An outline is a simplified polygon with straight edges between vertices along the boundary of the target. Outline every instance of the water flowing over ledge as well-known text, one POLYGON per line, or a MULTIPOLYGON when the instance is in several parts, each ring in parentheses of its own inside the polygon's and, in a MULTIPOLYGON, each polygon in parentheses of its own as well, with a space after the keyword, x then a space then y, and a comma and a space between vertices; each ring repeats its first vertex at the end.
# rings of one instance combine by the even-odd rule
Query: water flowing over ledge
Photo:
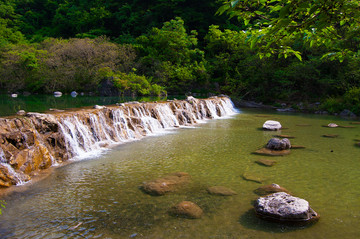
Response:
POLYGON ((88 157, 112 145, 140 139, 145 136, 158 134, 178 127, 194 125, 208 119, 219 118, 234 115, 237 111, 228 97, 213 97, 206 99, 197 99, 189 97, 185 100, 178 100, 156 103, 143 103, 133 102, 122 104, 118 106, 100 107, 96 109, 80 109, 76 111, 50 114, 29 113, 24 117, 0 119, 0 187, 8 187, 12 185, 18 185, 30 180, 38 171, 61 163, 67 160, 88 157))

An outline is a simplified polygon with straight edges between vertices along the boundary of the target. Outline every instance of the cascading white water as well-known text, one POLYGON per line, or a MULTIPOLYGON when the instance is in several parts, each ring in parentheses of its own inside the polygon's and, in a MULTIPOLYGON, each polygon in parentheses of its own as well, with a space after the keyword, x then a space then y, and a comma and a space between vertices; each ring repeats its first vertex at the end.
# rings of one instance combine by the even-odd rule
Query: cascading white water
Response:
MULTIPOLYGON (((80 110, 72 113, 56 114, 47 114, 31 113, 29 116, 31 120, 25 119, 28 122, 32 122, 26 132, 35 134, 36 143, 32 142, 33 145, 27 145, 27 134, 21 133, 26 146, 25 149, 18 149, 18 151, 38 148, 38 152, 48 156, 36 159, 40 161, 47 157, 51 157, 51 163, 47 166, 56 165, 63 160, 86 158, 97 155, 109 146, 126 142, 137 140, 150 135, 157 135, 169 132, 168 130, 180 127, 188 127, 203 122, 208 119, 218 118, 235 114, 237 112, 229 98, 225 97, 214 98, 201 100, 191 97, 186 100, 180 101, 171 101, 159 103, 151 103, 123 104, 118 107, 106 107, 102 109, 86 110, 80 110)), ((0 146, 0 166, 9 173, 17 184, 22 184, 30 178, 28 173, 16 166, 17 162, 10 164, 10 157, 8 160, 0 146)), ((38 153, 33 156, 31 154, 23 153, 29 157, 37 157, 38 153)), ((11 160, 17 160, 16 155, 12 155, 11 160)), ((37 170, 40 168, 34 168, 28 167, 28 170, 37 170)), ((37 165, 45 165, 48 163, 44 162, 37 165)), ((30 162, 32 162, 32 158, 27 158, 30 162)), ((23 165, 23 161, 18 162, 23 165)))
POLYGON ((69 116, 62 118, 59 124, 65 139, 67 150, 72 157, 81 157, 86 156, 88 152, 100 150, 102 145, 106 145, 126 142, 138 139, 148 135, 154 135, 165 132, 166 130, 182 126, 188 126, 200 122, 208 118, 218 118, 234 114, 236 111, 230 99, 226 98, 211 99, 203 100, 197 104, 181 101, 176 104, 172 102, 153 104, 144 104, 124 105, 118 108, 110 109, 112 117, 107 119, 102 111, 98 111, 97 114, 87 112, 88 116, 82 116, 90 120, 80 120, 77 115, 69 116))

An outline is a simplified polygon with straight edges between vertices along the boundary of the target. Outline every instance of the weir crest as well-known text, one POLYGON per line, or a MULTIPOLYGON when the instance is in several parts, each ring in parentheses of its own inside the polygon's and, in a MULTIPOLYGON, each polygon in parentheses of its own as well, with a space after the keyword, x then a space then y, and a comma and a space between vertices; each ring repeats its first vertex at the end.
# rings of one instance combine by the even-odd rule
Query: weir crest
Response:
POLYGON ((31 113, 15 118, 0 118, 0 187, 8 187, 12 185, 18 185, 30 180, 35 175, 37 171, 48 168, 54 165, 59 165, 65 160, 87 157, 112 145, 140 139, 149 135, 156 135, 170 129, 197 124, 205 120, 229 116, 237 112, 231 101, 228 97, 213 97, 206 99, 196 99, 190 96, 185 100, 177 100, 155 103, 126 103, 119 106, 110 106, 99 109, 81 109, 73 111, 49 114, 31 113))

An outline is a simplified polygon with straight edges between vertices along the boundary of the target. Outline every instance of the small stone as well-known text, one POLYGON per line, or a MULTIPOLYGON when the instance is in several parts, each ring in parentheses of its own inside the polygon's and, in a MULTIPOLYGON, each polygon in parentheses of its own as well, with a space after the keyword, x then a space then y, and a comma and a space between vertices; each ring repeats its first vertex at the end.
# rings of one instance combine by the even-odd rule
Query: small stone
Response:
POLYGON ((266 185, 262 186, 255 190, 254 189, 254 193, 259 194, 257 195, 263 196, 274 193, 279 192, 285 192, 289 194, 291 193, 286 189, 277 184, 269 184, 271 185, 266 185))
POLYGON ((176 216, 188 218, 193 219, 197 219, 201 218, 203 214, 203 210, 196 204, 190 201, 183 201, 181 202, 170 209, 170 213, 176 216))
POLYGON ((27 113, 23 110, 19 110, 17 113, 17 115, 22 116, 23 116, 27 113))
POLYGON ((289 140, 286 138, 279 140, 281 139, 275 138, 273 138, 269 140, 266 146, 266 148, 270 149, 271 150, 284 150, 289 149, 291 148, 291 144, 289 140))
POLYGON ((273 160, 263 159, 258 159, 260 160, 256 160, 255 162, 261 165, 262 165, 270 167, 275 165, 276 163, 277 162, 273 160))
POLYGON ((176 172, 163 177, 151 181, 143 182, 142 186, 141 187, 145 192, 151 195, 160 196, 165 194, 169 192, 175 191, 177 189, 181 186, 189 182, 190 180, 190 175, 186 173, 182 172, 176 172))
POLYGON ((55 97, 61 97, 62 96, 62 92, 58 91, 56 91, 53 93, 55 97))
POLYGON ((326 126, 332 128, 338 127, 338 125, 334 123, 330 123, 326 126))
POLYGON ((234 191, 228 188, 221 186, 215 186, 207 188, 207 191, 211 194, 215 195, 228 196, 236 195, 238 194, 234 191))
POLYGON ((105 106, 95 105, 92 107, 95 109, 102 109, 107 108, 105 106))
POLYGON ((268 130, 280 130, 282 127, 280 123, 281 122, 270 120, 266 121, 263 125, 263 129, 268 130))

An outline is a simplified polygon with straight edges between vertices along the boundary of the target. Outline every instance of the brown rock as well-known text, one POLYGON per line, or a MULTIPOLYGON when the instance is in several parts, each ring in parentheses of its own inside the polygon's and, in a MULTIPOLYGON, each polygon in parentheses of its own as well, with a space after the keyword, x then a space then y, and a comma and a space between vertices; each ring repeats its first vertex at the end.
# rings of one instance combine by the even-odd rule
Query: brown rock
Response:
POLYGON ((231 189, 221 186, 214 186, 207 188, 207 190, 210 194, 224 196, 228 196, 237 195, 237 193, 231 189))
POLYGON ((190 175, 186 173, 182 172, 176 172, 160 178, 150 181, 144 182, 142 186, 141 187, 145 192, 151 195, 163 195, 166 193, 171 192, 177 190, 177 189, 190 181, 190 175))
POLYGON ((3 165, 0 164, 0 187, 10 187, 12 185, 16 185, 16 181, 10 173, 8 169, 8 168, 3 165))
POLYGON ((273 156, 281 156, 285 155, 290 154, 290 150, 273 150, 265 148, 261 148, 263 149, 260 149, 254 152, 254 154, 262 155, 273 156))
POLYGON ((291 193, 286 189, 282 187, 277 184, 269 184, 271 185, 266 185, 262 186, 255 190, 254 189, 254 193, 259 194, 257 195, 263 196, 274 193, 279 192, 285 192, 289 194, 291 193))
POLYGON ((270 167, 275 165, 276 163, 277 162, 273 160, 263 159, 258 159, 260 160, 256 160, 255 162, 261 165, 262 165, 270 167))
POLYGON ((196 204, 190 201, 183 201, 181 202, 170 209, 170 213, 177 216, 182 217, 194 219, 198 219, 202 217, 203 213, 203 210, 196 204))

